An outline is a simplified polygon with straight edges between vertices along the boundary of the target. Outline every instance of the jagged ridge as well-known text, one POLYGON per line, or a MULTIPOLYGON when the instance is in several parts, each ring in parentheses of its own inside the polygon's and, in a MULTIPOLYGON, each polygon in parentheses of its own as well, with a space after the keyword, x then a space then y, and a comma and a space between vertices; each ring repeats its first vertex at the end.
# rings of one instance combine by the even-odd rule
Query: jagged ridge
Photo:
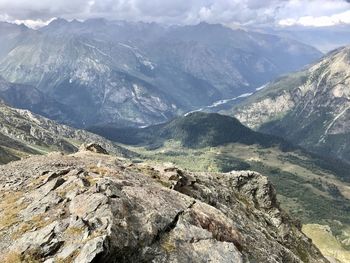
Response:
POLYGON ((98 142, 112 152, 121 156, 130 156, 134 154, 116 144, 96 135, 82 130, 78 130, 67 126, 58 124, 53 121, 32 113, 30 111, 11 108, 0 102, 0 163, 6 163, 12 160, 16 160, 25 156, 36 154, 41 154, 56 150, 71 153, 77 151, 81 142, 98 142))

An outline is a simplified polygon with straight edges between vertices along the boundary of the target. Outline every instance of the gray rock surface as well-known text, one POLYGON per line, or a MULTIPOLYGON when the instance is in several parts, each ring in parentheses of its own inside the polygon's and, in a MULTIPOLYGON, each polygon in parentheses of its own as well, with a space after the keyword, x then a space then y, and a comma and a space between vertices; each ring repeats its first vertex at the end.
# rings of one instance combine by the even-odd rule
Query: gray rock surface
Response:
POLYGON ((281 262, 304 262, 317 263, 328 262, 311 242, 279 207, 274 188, 265 177, 254 172, 233 172, 224 174, 192 173, 168 166, 151 166, 147 164, 132 164, 113 156, 86 151, 82 151, 72 155, 50 154, 50 156, 34 157, 0 166, 0 248, 1 262, 74 262, 78 263, 101 262, 281 262))

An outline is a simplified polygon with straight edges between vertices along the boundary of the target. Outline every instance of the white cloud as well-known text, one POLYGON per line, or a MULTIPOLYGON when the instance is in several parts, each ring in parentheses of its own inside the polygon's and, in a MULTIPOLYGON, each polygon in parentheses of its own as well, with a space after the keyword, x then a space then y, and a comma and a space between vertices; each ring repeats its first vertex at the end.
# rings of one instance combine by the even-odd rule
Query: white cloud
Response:
POLYGON ((17 19, 9 22, 11 22, 17 24, 23 24, 27 26, 28 27, 35 29, 42 27, 49 24, 52 21, 57 18, 52 18, 50 19, 45 21, 40 19, 34 20, 29 19, 23 20, 19 20, 17 19))
POLYGON ((285 26, 298 24, 302 25, 306 24, 323 25, 331 23, 349 23, 345 16, 350 9, 350 4, 345 0, 230 0, 53 0, 0 0, 0 19, 5 16, 7 21, 20 22, 36 27, 46 23, 55 17, 62 17, 68 19, 82 19, 101 17, 109 19, 120 19, 137 21, 158 22, 173 24, 193 24, 203 21, 214 23, 249 25, 281 25, 285 26))
POLYGON ((285 26, 292 26, 297 25, 304 26, 319 27, 332 26, 342 24, 350 24, 350 10, 337 14, 329 16, 321 16, 317 17, 311 16, 304 16, 297 19, 289 18, 280 20, 278 25, 285 26))

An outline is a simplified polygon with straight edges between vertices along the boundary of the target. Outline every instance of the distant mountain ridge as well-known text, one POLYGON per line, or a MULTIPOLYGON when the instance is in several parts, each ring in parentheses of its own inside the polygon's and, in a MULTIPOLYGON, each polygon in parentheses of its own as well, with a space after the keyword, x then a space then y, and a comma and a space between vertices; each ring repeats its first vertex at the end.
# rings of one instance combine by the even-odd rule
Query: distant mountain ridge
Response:
MULTIPOLYGON (((0 23, 0 32, 4 32, 0 39, 5 54, 0 54, 0 74, 6 81, 31 86, 55 103, 59 112, 67 112, 67 114, 54 115, 48 107, 53 105, 41 105, 33 110, 57 121, 80 127, 87 127, 97 123, 114 123, 120 126, 153 124, 166 121, 177 115, 212 103, 217 100, 230 98, 250 91, 283 73, 295 70, 313 61, 321 56, 320 52, 310 46, 288 39, 265 34, 230 29, 223 26, 203 23, 192 26, 165 26, 154 23, 136 23, 98 19, 88 20, 84 22, 56 19, 47 26, 36 30, 0 23)), ((22 106, 30 108, 30 103, 22 106)))
POLYGON ((350 163, 350 135, 349 131, 350 123, 350 95, 349 91, 350 83, 350 46, 332 51, 317 63, 300 72, 288 75, 274 82, 252 96, 246 101, 236 106, 233 111, 233 115, 249 126, 265 132, 281 136, 317 153, 343 159, 350 163))
POLYGON ((297 26, 277 28, 267 28, 262 31, 268 33, 295 39, 303 43, 313 46, 326 53, 338 48, 342 46, 350 45, 350 37, 349 33, 350 27, 348 24, 343 24, 339 25, 322 27, 315 27, 297 26))
POLYGON ((113 141, 125 144, 136 145, 143 145, 155 147, 160 146, 167 140, 176 140, 180 141, 183 147, 194 148, 213 147, 229 143, 258 144, 266 147, 275 145, 279 145, 283 148, 292 147, 289 143, 276 137, 255 132, 241 124, 237 119, 231 117, 213 113, 194 112, 182 117, 178 117, 173 120, 166 123, 142 128, 118 128, 111 126, 98 126, 92 127, 88 130, 101 135, 113 141))

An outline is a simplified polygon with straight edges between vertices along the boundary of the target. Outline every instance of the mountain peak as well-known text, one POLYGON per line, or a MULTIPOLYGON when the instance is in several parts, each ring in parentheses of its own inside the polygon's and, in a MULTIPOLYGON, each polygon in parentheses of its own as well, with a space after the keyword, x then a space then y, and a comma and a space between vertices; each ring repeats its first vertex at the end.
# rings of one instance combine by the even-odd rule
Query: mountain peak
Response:
POLYGON ((0 21, 0 29, 5 28, 3 29, 7 29, 9 30, 18 28, 22 30, 29 30, 29 28, 25 25, 23 23, 19 24, 6 22, 4 21, 0 21))
POLYGON ((69 21, 63 18, 57 18, 53 20, 47 25, 50 26, 60 26, 69 24, 69 21))

